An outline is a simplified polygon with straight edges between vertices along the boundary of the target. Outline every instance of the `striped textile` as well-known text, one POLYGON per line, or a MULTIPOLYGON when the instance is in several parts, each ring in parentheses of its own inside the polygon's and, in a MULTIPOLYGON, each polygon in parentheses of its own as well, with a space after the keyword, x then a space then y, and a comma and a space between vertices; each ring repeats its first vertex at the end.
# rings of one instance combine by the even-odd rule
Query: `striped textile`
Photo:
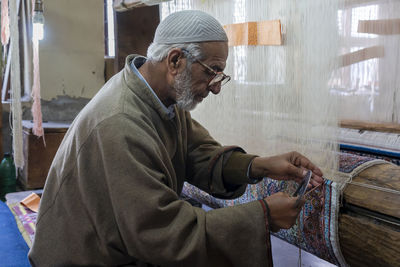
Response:
POLYGON ((32 243, 33 241, 36 228, 37 213, 33 212, 20 204, 18 203, 20 202, 8 205, 14 216, 17 223, 17 225, 24 239, 29 247, 32 247, 32 243))

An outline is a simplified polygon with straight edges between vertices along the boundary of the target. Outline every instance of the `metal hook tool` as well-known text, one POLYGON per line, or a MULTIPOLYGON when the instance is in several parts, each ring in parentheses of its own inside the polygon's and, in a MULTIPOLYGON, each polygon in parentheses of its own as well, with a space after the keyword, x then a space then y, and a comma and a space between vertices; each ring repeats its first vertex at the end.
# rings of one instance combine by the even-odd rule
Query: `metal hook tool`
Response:
POLYGON ((312 173, 312 171, 308 170, 303 180, 300 184, 299 186, 293 195, 293 197, 299 196, 295 204, 296 207, 298 207, 301 200, 304 196, 305 192, 307 191, 308 185, 311 179, 312 173))

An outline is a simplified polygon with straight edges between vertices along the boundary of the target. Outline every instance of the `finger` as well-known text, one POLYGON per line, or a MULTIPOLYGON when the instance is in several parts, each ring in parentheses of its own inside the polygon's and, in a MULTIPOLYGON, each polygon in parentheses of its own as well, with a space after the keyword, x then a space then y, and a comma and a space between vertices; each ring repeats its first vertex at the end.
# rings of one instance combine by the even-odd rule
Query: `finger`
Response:
POLYGON ((324 180, 320 177, 318 177, 322 179, 316 179, 312 178, 310 182, 313 186, 318 186, 324 182, 324 180))
POLYGON ((324 182, 324 179, 320 176, 314 173, 312 175, 312 181, 314 181, 320 184, 324 182))
POLYGON ((322 171, 307 158, 304 156, 298 153, 297 152, 297 157, 295 161, 297 166, 301 167, 300 166, 310 170, 315 174, 321 177, 323 176, 323 175, 322 171))
POLYGON ((298 181, 296 182, 301 182, 304 178, 305 174, 306 176, 307 171, 300 167, 297 167, 291 164, 290 164, 288 168, 288 173, 291 177, 292 175, 293 180, 298 181))
POLYGON ((319 185, 320 184, 316 182, 312 180, 311 179, 310 183, 309 183, 307 188, 310 189, 315 187, 319 185))
POLYGON ((312 169, 313 173, 317 175, 318 177, 322 178, 323 174, 323 173, 319 168, 315 166, 316 167, 312 169))

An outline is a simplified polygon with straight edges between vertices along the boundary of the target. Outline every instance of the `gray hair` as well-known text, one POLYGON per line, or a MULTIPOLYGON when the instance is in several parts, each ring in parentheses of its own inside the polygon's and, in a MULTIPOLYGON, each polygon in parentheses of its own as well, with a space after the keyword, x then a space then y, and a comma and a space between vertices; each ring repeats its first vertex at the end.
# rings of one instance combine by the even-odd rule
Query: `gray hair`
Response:
POLYGON ((160 62, 164 60, 167 56, 170 51, 175 48, 178 48, 187 50, 194 58, 190 57, 188 57, 189 63, 193 63, 194 59, 203 59, 204 54, 203 53, 200 43, 193 43, 171 44, 162 44, 154 43, 154 42, 148 47, 147 54, 147 59, 151 62, 160 62))

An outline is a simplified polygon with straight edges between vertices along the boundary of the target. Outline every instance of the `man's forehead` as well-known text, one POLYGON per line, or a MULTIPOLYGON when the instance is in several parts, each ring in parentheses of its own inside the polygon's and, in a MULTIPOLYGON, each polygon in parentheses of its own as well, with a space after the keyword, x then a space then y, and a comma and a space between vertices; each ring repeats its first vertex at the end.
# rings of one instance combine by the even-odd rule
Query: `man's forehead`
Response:
POLYGON ((203 60, 209 62, 214 62, 219 64, 223 64, 224 67, 228 56, 228 47, 227 42, 208 42, 202 44, 202 49, 204 53, 204 57, 203 60))

